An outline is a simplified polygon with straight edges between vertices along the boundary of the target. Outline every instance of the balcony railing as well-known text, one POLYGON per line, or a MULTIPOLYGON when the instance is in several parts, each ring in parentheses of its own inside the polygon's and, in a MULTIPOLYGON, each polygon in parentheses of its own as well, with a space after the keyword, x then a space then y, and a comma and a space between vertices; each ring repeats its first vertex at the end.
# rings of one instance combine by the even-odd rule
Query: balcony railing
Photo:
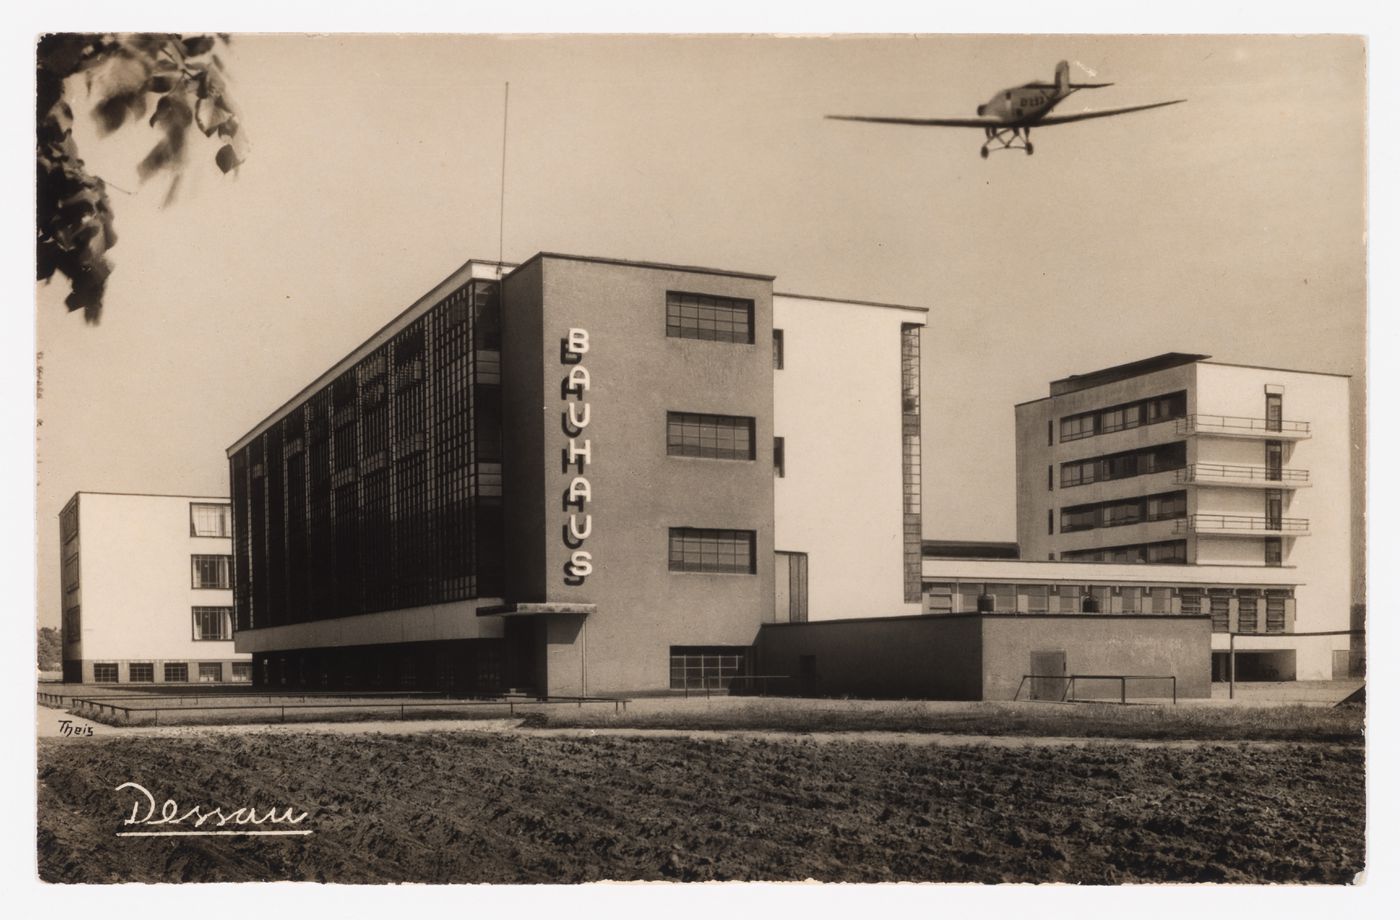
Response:
POLYGON ((1309 483, 1309 470, 1270 468, 1263 466, 1237 465, 1228 464, 1195 463, 1177 471, 1175 478, 1176 483, 1211 482, 1234 482, 1263 484, 1278 483, 1280 487, 1309 483))
POLYGON ((1310 423, 1303 421, 1196 414, 1177 419, 1176 428, 1178 434, 1206 433, 1211 434, 1244 435, 1263 437, 1301 438, 1310 436, 1310 423))
POLYGON ((1219 514, 1199 513, 1178 521, 1175 529, 1177 533, 1247 532, 1293 534, 1306 534, 1309 530, 1309 520, 1304 518, 1272 517, 1263 515, 1219 514))

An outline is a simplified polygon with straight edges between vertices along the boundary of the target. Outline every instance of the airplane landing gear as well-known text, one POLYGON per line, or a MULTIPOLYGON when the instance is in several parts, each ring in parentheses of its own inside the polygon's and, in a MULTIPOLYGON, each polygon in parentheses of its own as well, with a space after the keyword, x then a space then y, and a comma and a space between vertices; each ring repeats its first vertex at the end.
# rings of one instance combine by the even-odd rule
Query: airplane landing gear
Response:
POLYGON ((994 129, 987 129, 987 142, 980 148, 980 154, 983 159, 988 158, 990 152, 1005 150, 1023 150, 1028 155, 1032 155, 1034 150, 1033 146, 1029 140, 1029 129, 1014 128, 994 129))

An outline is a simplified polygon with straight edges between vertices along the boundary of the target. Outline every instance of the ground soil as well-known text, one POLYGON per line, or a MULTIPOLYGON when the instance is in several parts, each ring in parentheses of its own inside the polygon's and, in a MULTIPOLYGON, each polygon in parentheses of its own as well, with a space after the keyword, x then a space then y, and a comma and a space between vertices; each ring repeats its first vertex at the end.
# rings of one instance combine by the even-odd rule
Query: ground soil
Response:
POLYGON ((604 879, 703 880, 1187 882, 1350 882, 1364 867, 1364 749, 1360 745, 1315 743, 1148 745, 1100 741, 1091 745, 962 746, 740 737, 563 737, 504 732, 424 732, 392 736, 282 731, 39 741, 39 868, 42 879, 58 882, 303 880, 346 882, 471 882, 570 883, 604 879), (131 780, 182 806, 297 806, 309 812, 310 837, 115 837, 134 800, 114 787, 131 780))

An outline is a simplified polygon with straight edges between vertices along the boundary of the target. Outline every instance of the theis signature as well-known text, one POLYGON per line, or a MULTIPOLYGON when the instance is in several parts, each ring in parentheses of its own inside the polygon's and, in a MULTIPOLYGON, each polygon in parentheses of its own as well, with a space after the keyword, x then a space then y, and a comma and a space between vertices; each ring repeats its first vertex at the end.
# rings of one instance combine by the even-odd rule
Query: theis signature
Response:
POLYGON ((115 791, 132 790, 134 798, 130 816, 123 821, 124 826, 169 826, 173 829, 119 831, 117 836, 204 835, 308 835, 314 832, 308 829, 271 828, 276 825, 298 825, 310 815, 289 805, 278 812, 278 806, 270 806, 260 814, 256 807, 225 808, 195 805, 183 811, 175 800, 167 799, 160 804, 158 817, 156 797, 148 790, 136 782, 126 782, 116 787, 115 791))

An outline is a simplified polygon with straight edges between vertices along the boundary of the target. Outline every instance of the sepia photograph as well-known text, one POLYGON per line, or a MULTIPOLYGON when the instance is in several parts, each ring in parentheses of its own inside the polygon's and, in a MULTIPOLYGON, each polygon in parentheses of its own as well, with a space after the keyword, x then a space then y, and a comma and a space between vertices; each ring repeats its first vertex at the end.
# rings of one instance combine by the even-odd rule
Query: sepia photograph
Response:
POLYGON ((35 34, 34 531, 36 814, 32 869, 47 887, 214 882, 577 886, 596 882, 1365 887, 1368 872, 1367 569, 1368 36, 1360 34, 585 32, 543 27, 519 32, 44 31, 35 34))

